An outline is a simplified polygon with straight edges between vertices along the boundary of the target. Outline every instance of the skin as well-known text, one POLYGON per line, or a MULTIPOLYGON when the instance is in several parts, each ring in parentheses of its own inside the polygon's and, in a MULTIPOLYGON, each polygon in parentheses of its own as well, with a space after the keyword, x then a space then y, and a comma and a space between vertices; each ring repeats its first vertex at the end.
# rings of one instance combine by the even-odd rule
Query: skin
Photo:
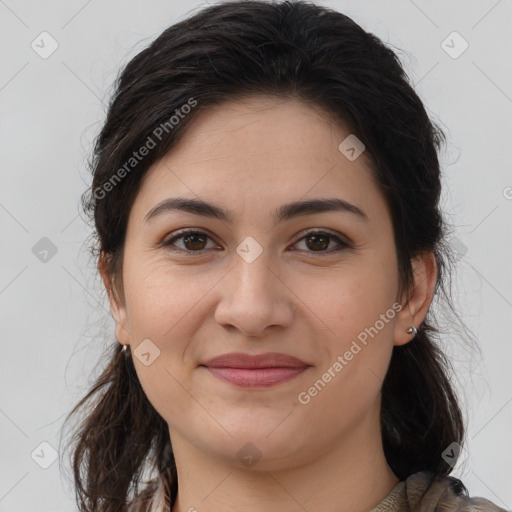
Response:
POLYGON ((118 341, 130 346, 138 377, 151 403, 167 422, 178 469, 179 491, 173 512, 187 512, 193 506, 198 512, 332 510, 344 512, 367 511, 377 505, 399 481, 388 465, 383 452, 379 417, 381 388, 394 345, 407 344, 413 337, 405 330, 421 324, 431 303, 437 270, 431 252, 414 258, 415 282, 407 300, 398 296, 399 278, 391 217, 383 195, 373 179, 365 153, 351 162, 337 148, 350 132, 322 111, 297 100, 254 96, 202 112, 171 152, 149 169, 129 215, 122 274, 123 292, 116 301, 104 263, 98 265, 110 298, 118 341), (275 351, 295 356, 312 366, 289 382, 265 389, 245 389, 220 381, 199 365, 211 357, 234 351, 254 354, 275 351), (398 301, 402 308, 307 405, 298 401, 298 394, 311 388, 366 327, 370 327, 398 301), (272 212, 285 203, 315 198, 341 198, 365 211, 368 223, 349 212, 333 211, 301 216, 277 223, 272 212), (233 211, 232 223, 181 211, 168 212, 144 223, 146 213, 164 199, 177 196, 204 200, 233 211), (176 253, 161 244, 183 228, 196 228, 210 237, 186 245, 183 238, 175 241, 176 253), (237 254, 236 247, 250 235, 264 250, 251 264, 237 254), (147 338, 161 351, 158 357, 146 367, 133 352, 147 338), (327 249, 307 242, 304 230, 312 228, 332 233, 327 249), (261 458, 250 468, 236 453, 250 441, 261 458), (337 252, 327 252, 340 246, 335 236, 351 244, 337 252))

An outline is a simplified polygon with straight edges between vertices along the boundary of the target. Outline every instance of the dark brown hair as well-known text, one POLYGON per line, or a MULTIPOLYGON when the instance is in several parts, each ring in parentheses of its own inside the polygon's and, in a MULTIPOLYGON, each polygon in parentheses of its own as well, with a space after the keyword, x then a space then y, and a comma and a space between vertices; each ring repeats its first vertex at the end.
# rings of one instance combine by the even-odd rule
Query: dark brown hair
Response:
MULTIPOLYGON (((439 202, 441 190, 438 152, 445 137, 440 128, 431 121, 394 51, 340 12, 306 2, 230 1, 208 7, 165 30, 151 45, 134 57, 120 73, 103 128, 96 141, 91 163, 93 182, 83 198, 84 210, 94 222, 95 236, 93 254, 107 266, 114 295, 123 302, 121 267, 128 215, 147 169, 172 149, 198 114, 213 106, 247 95, 270 95, 282 98, 295 98, 318 107, 350 129, 364 144, 376 179, 388 203, 392 217, 399 270, 401 290, 409 290, 413 280, 411 258, 424 251, 433 251, 439 269, 435 297, 441 294, 450 306, 446 277, 451 258, 439 202), (164 127, 150 152, 133 166, 125 167, 135 151, 155 137, 155 129, 164 127), (179 115, 179 123, 169 121, 179 115), (196 106, 183 110, 184 104, 196 106)), ((72 440, 72 463, 78 505, 82 512, 119 512, 135 497, 143 504, 150 500, 157 482, 165 484, 170 506, 176 496, 177 478, 167 425, 147 399, 137 377, 131 357, 125 357, 117 341, 109 348, 108 363, 100 377, 67 418, 82 414, 72 440), (146 472, 158 478, 141 490, 146 472)), ((381 417, 384 452, 390 467, 401 480, 422 469, 446 476, 452 471, 441 455, 452 442, 463 443, 464 423, 458 401, 449 377, 449 363, 435 340, 439 333, 429 312, 413 341, 394 348, 389 369, 383 384, 381 417)))

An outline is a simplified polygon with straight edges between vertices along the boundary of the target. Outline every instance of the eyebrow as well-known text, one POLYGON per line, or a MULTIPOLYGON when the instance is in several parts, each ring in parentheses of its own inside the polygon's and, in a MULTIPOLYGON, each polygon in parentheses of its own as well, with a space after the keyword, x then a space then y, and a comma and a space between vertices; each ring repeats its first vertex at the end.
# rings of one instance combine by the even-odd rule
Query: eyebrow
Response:
MULTIPOLYGON (((294 202, 281 206, 274 212, 274 216, 278 222, 286 221, 296 217, 301 216, 333 211, 338 211, 351 213, 368 223, 369 219, 365 212, 357 206, 342 199, 336 198, 329 198, 327 199, 316 199, 294 202)), ((152 208, 144 217, 144 222, 147 222, 165 213, 176 211, 180 211, 217 219, 229 222, 233 221, 233 215, 232 211, 224 209, 216 205, 197 199, 177 197, 165 199, 152 208)))

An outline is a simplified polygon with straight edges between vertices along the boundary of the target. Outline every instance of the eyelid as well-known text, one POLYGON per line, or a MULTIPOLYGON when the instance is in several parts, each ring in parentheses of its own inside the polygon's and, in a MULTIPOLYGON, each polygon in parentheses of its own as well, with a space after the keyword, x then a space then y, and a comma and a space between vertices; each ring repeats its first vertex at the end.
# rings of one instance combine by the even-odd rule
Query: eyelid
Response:
POLYGON ((299 241, 310 234, 324 234, 330 236, 339 240, 340 242, 348 247, 352 245, 348 237, 342 234, 332 230, 321 228, 309 228, 299 234, 297 239, 295 243, 299 241))

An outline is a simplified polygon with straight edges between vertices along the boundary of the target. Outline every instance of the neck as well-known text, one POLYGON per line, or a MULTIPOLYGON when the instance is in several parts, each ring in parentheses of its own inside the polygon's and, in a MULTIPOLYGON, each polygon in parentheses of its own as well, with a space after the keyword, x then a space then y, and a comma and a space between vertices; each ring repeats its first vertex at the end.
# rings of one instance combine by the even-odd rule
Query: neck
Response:
POLYGON ((339 512, 368 512, 384 499, 399 481, 386 462, 383 450, 378 417, 367 420, 366 429, 359 425, 356 431, 343 435, 336 445, 327 447, 325 453, 319 453, 315 459, 295 466, 282 464, 272 471, 257 470, 258 464, 249 469, 241 469, 237 463, 200 451, 176 431, 171 431, 171 438, 178 472, 179 490, 172 512, 204 511, 213 512, 233 512, 241 510, 249 512, 267 512, 272 509, 285 512, 329 510, 339 512))

